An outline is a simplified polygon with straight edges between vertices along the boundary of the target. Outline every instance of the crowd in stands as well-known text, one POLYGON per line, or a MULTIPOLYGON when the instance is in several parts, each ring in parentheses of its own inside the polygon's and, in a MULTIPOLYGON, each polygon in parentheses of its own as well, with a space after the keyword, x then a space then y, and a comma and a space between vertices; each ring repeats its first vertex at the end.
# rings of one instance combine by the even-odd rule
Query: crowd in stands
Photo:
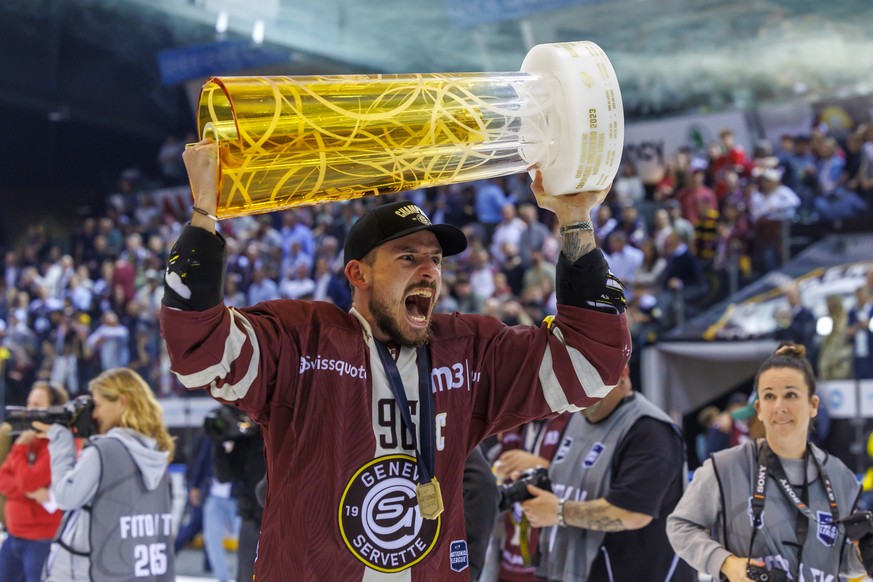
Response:
MULTIPOLYGON (((746 153, 727 129, 703 154, 684 147, 667 166, 659 183, 645 185, 626 159, 605 202, 593 214, 596 234, 616 276, 626 285, 636 356, 642 346, 724 296, 731 276, 742 285, 782 264, 783 229, 799 222, 848 220, 873 208, 873 126, 860 126, 838 140, 819 125, 807 135, 785 136, 776 147, 764 141, 746 153)), ((45 380, 65 386, 73 396, 84 391, 89 379, 108 368, 128 366, 139 372, 158 394, 182 393, 169 371, 157 318, 162 292, 162 275, 169 248, 187 219, 162 206, 134 172, 123 175, 121 193, 102 215, 85 217, 68 236, 59 237, 36 223, 4 253, 0 294, 0 345, 6 404, 23 403, 34 380, 45 380)), ((508 323, 536 323, 555 310, 555 264, 560 248, 556 222, 534 202, 527 174, 401 193, 421 206, 435 223, 448 222, 463 228, 471 244, 465 252, 444 262, 444 291, 437 309, 495 315, 508 323)), ((343 274, 342 247, 349 228, 368 206, 393 198, 388 196, 294 209, 221 221, 220 230, 227 239, 228 263, 225 291, 228 305, 240 307, 277 297, 330 301, 347 310, 351 294, 343 274)), ((184 183, 185 175, 181 162, 182 140, 169 139, 160 153, 161 175, 150 184, 169 185, 184 183)))

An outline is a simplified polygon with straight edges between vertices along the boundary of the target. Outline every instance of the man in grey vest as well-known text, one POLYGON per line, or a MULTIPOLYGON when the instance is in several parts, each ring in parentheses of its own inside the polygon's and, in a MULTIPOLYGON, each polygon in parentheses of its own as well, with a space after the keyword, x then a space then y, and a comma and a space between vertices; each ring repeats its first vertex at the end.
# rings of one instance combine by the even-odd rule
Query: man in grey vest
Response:
POLYGON ((651 581, 690 582, 696 579, 694 571, 676 556, 669 544, 665 531, 665 520, 682 495, 687 479, 684 442, 680 430, 665 413, 633 389, 626 366, 618 385, 600 402, 571 417, 549 470, 553 493, 531 486, 527 488, 534 497, 521 505, 533 527, 547 527, 541 534, 539 546, 541 558, 537 576, 548 580, 572 582, 647 580, 651 581))

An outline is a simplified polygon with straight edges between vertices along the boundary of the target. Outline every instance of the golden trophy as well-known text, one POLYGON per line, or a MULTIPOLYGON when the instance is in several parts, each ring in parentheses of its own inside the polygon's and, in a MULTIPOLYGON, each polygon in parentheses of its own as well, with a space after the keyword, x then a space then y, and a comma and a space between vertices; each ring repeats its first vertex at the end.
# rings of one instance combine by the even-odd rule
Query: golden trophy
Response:
POLYGON ((616 174, 623 146, 624 122, 621 95, 614 70, 604 51, 593 42, 581 42, 536 45, 525 57, 520 72, 386 75, 351 75, 288 77, 213 77, 204 84, 199 100, 198 125, 202 137, 215 139, 219 147, 220 187, 217 214, 221 219, 294 207, 503 176, 539 168, 543 174, 545 191, 556 195, 608 188, 616 174))

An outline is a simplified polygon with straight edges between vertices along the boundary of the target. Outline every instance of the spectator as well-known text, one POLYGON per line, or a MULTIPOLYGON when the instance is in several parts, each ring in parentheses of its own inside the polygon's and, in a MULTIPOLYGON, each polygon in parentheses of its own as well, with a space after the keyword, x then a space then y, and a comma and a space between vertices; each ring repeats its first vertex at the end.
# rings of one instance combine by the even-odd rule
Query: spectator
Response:
POLYGON ((699 219, 698 210, 698 205, 701 199, 707 199, 711 208, 718 208, 718 201, 713 191, 704 184, 705 168, 698 166, 693 169, 691 176, 691 182, 686 186, 678 191, 675 198, 681 204, 681 216, 693 225, 699 219))
POLYGON ((524 223, 525 227, 520 236, 519 245, 519 254, 522 260, 522 265, 526 268, 530 266, 533 261, 533 253, 541 251, 547 241, 551 236, 549 229, 538 218, 537 206, 526 202, 519 207, 519 216, 524 223))
MULTIPOLYGON (((676 200, 669 200, 666 205, 670 220, 671 231, 678 235, 681 241, 685 244, 690 246, 694 239, 694 227, 692 223, 682 216, 682 205, 676 200)), ((660 249, 664 255, 663 249, 660 249)))
POLYGON ((271 299, 275 299, 278 295, 278 285, 268 276, 264 267, 256 267, 253 272, 253 276, 252 281, 248 289, 248 304, 252 306, 271 299))
POLYGON ((789 341, 804 346, 809 354, 815 354, 816 347, 815 343, 817 319, 810 309, 804 306, 802 300, 799 289, 795 283, 785 287, 785 296, 788 303, 788 310, 787 317, 779 323, 773 337, 781 341, 789 341))
POLYGON ((616 229, 625 233, 628 243, 638 248, 642 245, 643 241, 647 239, 647 233, 645 223, 639 214, 639 211, 634 204, 627 204, 621 207, 621 212, 616 229))
POLYGON ((745 276, 749 276, 751 272, 751 260, 749 256, 749 240, 750 228, 746 214, 740 206, 732 200, 727 199, 723 206, 723 211, 719 217, 716 229, 716 247, 714 265, 717 270, 727 270, 731 264, 735 264, 740 272, 745 276))
POLYGON ((618 221, 613 217, 612 210, 608 204, 601 204, 596 210, 593 221, 595 229, 595 235, 598 241, 607 241, 609 236, 618 226, 618 221))
MULTIPOLYGON (((186 479, 187 497, 185 510, 174 543, 174 553, 177 554, 199 534, 203 532, 203 507, 205 499, 208 494, 213 473, 212 464, 212 443, 207 436, 201 435, 194 455, 192 455, 187 465, 185 475, 186 479)), ((204 551, 204 569, 211 572, 211 566, 208 559, 208 553, 204 551)))
POLYGON ((710 405, 705 407, 698 413, 697 418, 698 425, 701 431, 695 438, 695 450, 699 465, 701 464, 708 458, 712 451, 709 450, 708 435, 714 424, 721 413, 721 411, 715 406, 710 405))
POLYGON ((754 410, 749 408, 747 395, 742 392, 734 392, 729 396, 725 410, 717 415, 710 425, 706 435, 706 449, 709 455, 716 452, 747 442, 749 438, 750 431, 748 422, 754 414, 754 410))
MULTIPOLYGON (((212 435, 215 440, 215 475, 218 482, 230 484, 233 490, 232 497, 237 516, 230 516, 235 520, 238 533, 237 568, 236 580, 252 580, 257 546, 260 531, 263 509, 257 500, 256 487, 265 476, 266 469, 264 459, 264 441, 258 426, 245 413, 231 406, 224 406, 220 410, 225 426, 230 428, 222 434, 212 435)), ((223 548, 215 547, 210 556, 217 551, 223 552, 223 548)), ((212 545, 217 547, 216 540, 212 540, 212 545)), ((224 582, 224 577, 218 576, 224 582)))
POLYGON ((719 213, 716 207, 711 206, 712 201, 706 197, 698 199, 697 208, 697 219, 694 225, 695 254, 699 259, 704 270, 710 270, 716 257, 717 245, 717 227, 719 219, 719 213))
MULTIPOLYGON (((0 577, 5 580, 20 580, 24 582, 38 582, 55 534, 61 522, 62 514, 56 505, 50 501, 41 502, 36 499, 46 494, 51 482, 51 470, 48 441, 38 437, 36 432, 28 428, 20 433, 0 469, 0 494, 5 495, 4 519, 7 535, 0 548, 0 577)), ((68 398, 64 387, 43 382, 36 382, 29 393, 26 406, 27 410, 40 409, 64 404, 68 398)))
POLYGON ((504 206, 515 203, 515 197, 507 193, 504 187, 505 183, 504 178, 495 178, 487 180, 483 180, 477 183, 475 194, 475 206, 477 221, 484 226, 487 238, 490 240, 497 226, 503 218, 504 206))
POLYGON ((853 378, 852 361, 852 344, 848 329, 848 317, 841 295, 828 295, 826 299, 827 312, 831 322, 831 329, 825 336, 820 347, 818 359, 818 379, 823 381, 830 380, 844 380, 853 378))
POLYGON ((520 243, 522 233, 527 227, 524 221, 517 216, 515 204, 509 203, 503 206, 501 216, 501 220, 495 227, 492 237, 492 243, 489 249, 493 260, 497 264, 501 263, 505 260, 504 245, 510 244, 517 249, 520 243))
POLYGON ((102 371, 126 366, 130 360, 129 337, 129 329, 119 321, 118 317, 114 311, 105 311, 101 319, 101 325, 88 336, 85 344, 87 356, 97 352, 102 371))
POLYGON ((628 237, 623 231, 617 230, 610 234, 608 240, 610 251, 607 257, 611 270, 625 288, 629 300, 633 298, 633 291, 636 274, 643 264, 644 256, 642 251, 628 244, 628 237))
POLYGON ((278 287, 278 295, 283 298, 290 299, 312 299, 314 293, 316 288, 316 282, 310 275, 310 266, 307 262, 301 261, 295 265, 286 267, 286 276, 282 278, 278 287))
POLYGON ((645 195, 645 186, 632 161, 628 159, 623 159, 617 176, 614 182, 613 187, 619 206, 624 207, 631 205, 636 206, 643 202, 645 195))
POLYGON ((665 253, 666 265, 663 278, 663 284, 658 303, 664 307, 669 326, 676 325, 684 316, 688 305, 696 301, 706 293, 707 289, 704 279, 701 266, 697 258, 690 250, 687 244, 681 241, 677 234, 673 233, 666 238, 665 245, 665 253))
POLYGON ((862 284, 855 291, 855 303, 850 309, 848 315, 848 326, 847 333, 853 342, 853 362, 854 378, 859 379, 873 379, 873 332, 870 325, 871 313, 873 309, 873 304, 868 288, 862 284))

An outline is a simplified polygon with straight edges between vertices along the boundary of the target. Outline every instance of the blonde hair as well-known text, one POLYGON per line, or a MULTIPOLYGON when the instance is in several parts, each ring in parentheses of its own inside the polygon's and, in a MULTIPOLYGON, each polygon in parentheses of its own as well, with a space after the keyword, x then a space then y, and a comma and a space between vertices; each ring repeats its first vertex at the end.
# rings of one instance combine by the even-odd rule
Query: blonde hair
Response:
POLYGON ((174 438, 170 435, 163 421, 163 410, 145 380, 136 372, 129 368, 115 368, 106 370, 89 382, 89 392, 98 393, 107 400, 113 402, 124 396, 126 404, 119 423, 119 427, 131 429, 144 435, 155 439, 159 450, 169 452, 168 462, 172 460, 175 448, 174 438))

